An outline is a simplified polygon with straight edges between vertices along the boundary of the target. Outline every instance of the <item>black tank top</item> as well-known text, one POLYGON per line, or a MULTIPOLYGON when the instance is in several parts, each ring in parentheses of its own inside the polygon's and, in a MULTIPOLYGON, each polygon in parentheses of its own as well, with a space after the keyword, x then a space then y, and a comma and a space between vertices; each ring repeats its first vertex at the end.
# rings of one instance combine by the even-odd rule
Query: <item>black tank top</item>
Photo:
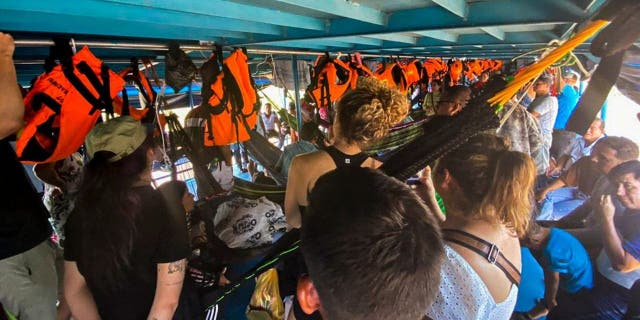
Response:
POLYGON ((324 149, 327 152, 334 162, 337 168, 350 167, 354 166, 359 168, 369 157, 368 155, 362 152, 352 155, 348 155, 342 152, 333 146, 329 146, 324 149))

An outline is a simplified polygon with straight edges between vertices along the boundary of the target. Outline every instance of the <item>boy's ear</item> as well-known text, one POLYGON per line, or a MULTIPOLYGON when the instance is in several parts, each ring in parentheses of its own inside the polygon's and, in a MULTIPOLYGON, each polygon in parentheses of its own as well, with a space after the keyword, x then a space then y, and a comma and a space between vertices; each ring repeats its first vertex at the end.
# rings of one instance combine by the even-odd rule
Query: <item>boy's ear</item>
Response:
POLYGON ((301 308, 304 313, 310 315, 314 312, 320 309, 320 300, 313 282, 309 277, 305 275, 298 280, 297 291, 297 298, 301 308))

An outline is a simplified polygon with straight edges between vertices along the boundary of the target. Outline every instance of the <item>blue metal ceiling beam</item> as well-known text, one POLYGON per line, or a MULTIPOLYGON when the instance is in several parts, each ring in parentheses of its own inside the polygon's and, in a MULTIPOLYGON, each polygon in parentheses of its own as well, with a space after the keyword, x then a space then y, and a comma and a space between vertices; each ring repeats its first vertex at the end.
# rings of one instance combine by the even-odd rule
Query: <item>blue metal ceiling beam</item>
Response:
POLYGON ((483 27, 485 28, 481 28, 481 30, 499 40, 504 40, 506 35, 505 36, 505 32, 498 27, 483 27))
POLYGON ((297 41, 293 41, 292 43, 284 43, 286 42, 274 44, 267 46, 260 45, 258 46, 250 46, 250 48, 260 49, 264 49, 266 50, 275 48, 279 49, 286 48, 304 48, 308 50, 319 51, 329 51, 328 47, 317 44, 310 44, 308 43, 303 45, 297 41))
MULTIPOLYGON (((345 37, 327 38, 322 40, 335 41, 362 45, 375 46, 381 46, 383 45, 383 41, 379 39, 376 39, 368 37, 363 37, 347 36, 349 37, 345 37)), ((315 41, 310 41, 313 42, 315 41)))
POLYGON ((377 39, 394 42, 404 43, 411 44, 415 44, 417 40, 416 37, 408 36, 410 35, 398 34, 380 34, 376 35, 369 35, 364 37, 370 38, 377 39))
POLYGON ((314 46, 319 47, 325 47, 348 48, 353 48, 354 44, 350 43, 332 40, 327 40, 321 39, 323 40, 318 40, 308 41, 302 40, 284 41, 265 44, 264 45, 279 47, 302 48, 310 48, 314 46))
POLYGON ((386 14, 373 8, 358 4, 349 1, 341 0, 275 0, 275 2, 285 3, 291 5, 304 8, 309 9, 360 21, 366 22, 371 24, 383 26, 386 22, 386 14))
POLYGON ((6 10, 0 10, 0 29, 5 30, 28 32, 59 33, 66 33, 72 35, 79 35, 84 34, 110 36, 150 38, 169 39, 220 41, 222 36, 246 37, 242 33, 219 31, 213 31, 208 29, 183 27, 179 28, 170 25, 154 23, 145 24, 146 28, 140 28, 140 23, 122 20, 75 16, 60 14, 48 14, 42 13, 6 10), (119 26, 114 29, 114 25, 119 26))
MULTIPOLYGON (((467 34, 459 35, 457 40, 454 45, 453 43, 437 39, 424 37, 419 39, 415 45, 401 45, 399 46, 380 48, 385 49, 389 48, 394 49, 407 49, 413 47, 455 46, 453 45, 463 46, 505 44, 524 44, 537 43, 547 45, 545 44, 554 38, 550 35, 534 32, 512 32, 506 34, 504 41, 500 41, 489 35, 485 34, 467 34)), ((357 46, 353 50, 358 50, 361 48, 357 46)))
MULTIPOLYGON (((469 13, 466 20, 451 14, 445 9, 438 6, 396 11, 389 14, 387 26, 382 26, 355 22, 351 19, 338 19, 332 20, 328 29, 324 32, 292 29, 287 30, 286 38, 290 40, 317 39, 340 36, 362 36, 427 31, 462 28, 497 27, 505 25, 515 25, 541 23, 570 23, 580 21, 585 18, 585 14, 576 14, 574 10, 567 9, 565 1, 547 0, 494 0, 490 1, 469 2, 469 13)), ((271 41, 282 40, 282 37, 264 36, 258 35, 250 41, 239 41, 238 44, 258 43, 271 41)))
POLYGON ((450 32, 437 30, 433 30, 431 31, 427 31, 413 32, 416 34, 422 36, 449 42, 456 42, 459 36, 450 32))
POLYGON ((119 3, 172 11, 214 17, 219 17, 265 23, 282 26, 314 30, 324 30, 325 26, 324 20, 261 7, 221 0, 192 1, 174 0, 148 0, 144 1, 134 0, 103 0, 103 1, 119 3))
MULTIPOLYGON (((143 23, 160 23, 177 27, 185 27, 209 29, 213 32, 217 30, 224 30, 277 36, 281 34, 281 28, 270 24, 253 22, 224 18, 214 18, 193 14, 175 12, 129 5, 119 5, 95 0, 73 1, 62 1, 35 0, 31 1, 0 1, 0 9, 25 11, 25 12, 57 14, 85 17, 133 21, 143 23)), ((91 24, 81 26, 91 29, 91 24)), ((117 24, 110 26, 114 29, 118 29, 117 24)), ((28 15, 23 18, 28 19, 28 15)))
POLYGON ((469 11, 469 7, 465 0, 433 0, 434 4, 435 3, 461 18, 466 19, 467 15, 469 11))

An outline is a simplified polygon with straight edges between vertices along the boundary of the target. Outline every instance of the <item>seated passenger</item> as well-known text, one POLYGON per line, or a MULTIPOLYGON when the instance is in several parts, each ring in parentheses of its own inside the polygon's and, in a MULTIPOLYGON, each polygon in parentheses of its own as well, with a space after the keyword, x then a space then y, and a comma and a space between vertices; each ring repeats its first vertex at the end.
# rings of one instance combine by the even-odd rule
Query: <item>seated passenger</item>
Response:
POLYGON ((185 273, 186 259, 189 253, 186 224, 184 214, 176 215, 168 209, 160 193, 151 187, 151 170, 154 154, 152 140, 143 126, 132 118, 125 116, 97 124, 87 136, 85 142, 87 155, 90 159, 86 166, 73 211, 66 225, 64 292, 74 319, 170 319, 176 311, 185 273))
POLYGON ((590 319, 621 319, 627 311, 630 302, 637 305, 637 301, 631 301, 631 288, 640 278, 640 226, 640 161, 634 160, 619 165, 609 172, 610 180, 615 183, 616 190, 615 197, 621 202, 625 209, 624 213, 618 214, 612 200, 612 195, 604 195, 599 200, 599 206, 596 211, 599 222, 599 229, 604 246, 597 259, 597 270, 595 286, 592 290, 577 295, 567 304, 558 305, 557 309, 553 309, 549 315, 549 319, 567 319, 571 318, 590 319))
POLYGON ((531 158, 523 153, 510 151, 505 141, 497 136, 483 134, 475 137, 439 160, 434 172, 434 184, 437 192, 441 195, 447 210, 446 222, 442 223, 446 257, 441 274, 440 291, 432 308, 425 314, 433 319, 509 319, 515 306, 520 278, 521 262, 519 237, 524 235, 528 225, 531 206, 530 198, 535 176, 535 167, 531 158))
POLYGON ((561 229, 541 227, 535 223, 531 223, 530 228, 523 242, 524 245, 531 249, 533 253, 537 258, 544 270, 545 288, 544 300, 539 303, 542 309, 551 310, 558 305, 572 299, 572 295, 584 290, 590 290, 593 286, 593 270, 589 255, 580 242, 569 233, 561 229))
POLYGON ((301 231, 301 250, 309 272, 299 280, 297 294, 302 310, 308 315, 318 309, 324 319, 330 320, 388 319, 401 320, 418 320, 423 318, 424 310, 428 309, 437 293, 443 254, 443 246, 436 220, 410 188, 400 182, 368 168, 351 167, 337 169, 320 177, 309 197, 309 205, 301 231))
POLYGON ((471 89, 463 85, 456 85, 444 91, 439 100, 437 104, 436 115, 441 116, 452 116, 456 114, 465 108, 471 98, 471 89))
MULTIPOLYGON (((639 155, 638 146, 632 141, 623 137, 608 136, 602 139, 597 143, 592 152, 590 158, 599 172, 600 176, 592 184, 589 200, 585 202, 560 220, 553 224, 553 226, 565 229, 574 229, 569 231, 579 239, 589 251, 592 244, 597 244, 601 243, 599 233, 595 224, 597 221, 593 212, 599 206, 598 199, 603 195, 614 193, 614 187, 606 176, 612 168, 624 162, 637 159, 639 155), (592 223, 587 224, 587 220, 592 223), (585 228, 586 224, 590 226, 585 228)), ((614 204, 619 212, 623 212, 623 207, 614 198, 614 204)), ((583 173, 579 173, 575 179, 579 181, 583 180, 583 173)), ((568 180, 570 180, 571 170, 568 171, 568 180)))
POLYGON ((562 218, 563 222, 556 225, 564 228, 569 227, 568 222, 574 225, 577 219, 584 220, 591 212, 592 204, 587 199, 600 196, 608 192, 611 186, 606 175, 611 169, 620 163, 638 158, 638 148, 636 144, 627 138, 611 136, 600 139, 594 148, 590 157, 581 159, 576 163, 558 179, 537 194, 536 198, 541 204, 540 220, 557 220, 562 218))
POLYGON ((340 167, 351 166, 377 168, 382 164, 361 151, 363 146, 370 142, 385 136, 390 128, 401 121, 406 115, 409 109, 407 98, 400 92, 384 83, 372 78, 360 78, 356 89, 348 91, 338 102, 336 106, 336 114, 333 125, 334 141, 333 145, 321 150, 294 158, 289 171, 284 206, 287 223, 295 228, 299 228, 301 224, 301 207, 307 206, 307 196, 318 178, 325 173, 340 167))
POLYGON ((586 133, 582 136, 578 135, 571 149, 569 154, 560 156, 556 162, 551 164, 548 176, 556 176, 570 167, 573 163, 577 162, 580 158, 590 156, 591 152, 597 141, 598 141, 605 136, 605 132, 604 121, 600 119, 595 119, 590 126, 586 133))
POLYGON ((320 142, 322 133, 318 128, 317 124, 313 122, 305 122, 303 125, 299 135, 300 140, 284 147, 284 149, 275 167, 287 178, 292 160, 295 156, 312 152, 317 150, 318 142, 320 142))
POLYGON ((588 200, 597 181, 604 176, 596 164, 590 158, 586 157, 580 159, 574 164, 555 181, 542 190, 536 195, 536 199, 539 203, 539 213, 537 219, 545 221, 553 221, 561 219, 569 214, 588 200))

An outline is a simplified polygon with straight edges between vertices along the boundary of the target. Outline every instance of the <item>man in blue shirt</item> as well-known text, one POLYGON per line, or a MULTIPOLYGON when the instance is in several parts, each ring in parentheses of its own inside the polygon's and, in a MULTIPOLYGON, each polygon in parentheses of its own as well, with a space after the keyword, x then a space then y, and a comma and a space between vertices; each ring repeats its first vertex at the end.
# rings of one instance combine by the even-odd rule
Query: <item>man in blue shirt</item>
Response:
POLYGON ((599 231, 603 241, 603 247, 597 259, 597 268, 595 285, 592 290, 580 293, 569 305, 553 310, 550 314, 550 319, 621 319, 630 305, 638 303, 631 300, 631 289, 635 282, 640 280, 640 230, 638 226, 640 222, 640 161, 633 160, 618 165, 609 172, 609 179, 615 183, 615 196, 625 208, 624 213, 617 213, 610 193, 599 198, 599 208, 596 210, 599 222, 599 231))
POLYGON ((572 71, 564 73, 561 82, 560 80, 561 90, 557 96, 558 104, 558 112, 556 120, 555 119, 554 129, 560 130, 564 130, 570 117, 577 106, 580 96, 578 85, 579 78, 578 74, 572 71))

